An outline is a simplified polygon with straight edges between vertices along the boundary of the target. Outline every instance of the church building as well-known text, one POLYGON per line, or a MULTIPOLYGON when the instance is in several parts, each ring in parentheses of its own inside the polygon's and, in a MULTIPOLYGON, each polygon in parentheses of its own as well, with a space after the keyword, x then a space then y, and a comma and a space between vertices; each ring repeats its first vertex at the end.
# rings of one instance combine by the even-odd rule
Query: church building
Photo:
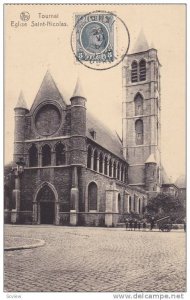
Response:
POLYGON ((155 195, 162 189, 162 171, 160 145, 160 64, 156 48, 149 46, 142 32, 132 52, 124 58, 122 68, 123 87, 122 112, 122 139, 108 128, 93 117, 87 110, 88 99, 86 98, 81 86, 80 80, 77 81, 75 89, 68 104, 61 94, 49 71, 46 73, 38 92, 30 109, 28 109, 23 94, 21 93, 15 108, 14 161, 15 187, 13 191, 14 207, 6 213, 6 220, 13 223, 70 225, 114 226, 123 221, 125 216, 131 213, 135 213, 143 216, 149 197, 155 195))

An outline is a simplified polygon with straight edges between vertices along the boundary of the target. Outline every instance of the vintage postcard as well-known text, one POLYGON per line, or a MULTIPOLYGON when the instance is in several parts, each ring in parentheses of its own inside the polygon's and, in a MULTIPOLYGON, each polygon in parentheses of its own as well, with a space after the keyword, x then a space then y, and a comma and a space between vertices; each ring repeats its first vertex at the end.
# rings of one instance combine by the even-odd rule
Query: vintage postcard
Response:
POLYGON ((146 293, 172 293, 182 300, 187 289, 186 280, 186 74, 186 4, 34 4, 4 4, 4 105, 5 109, 4 150, 4 293, 41 292, 84 292, 140 293, 142 300, 146 293))

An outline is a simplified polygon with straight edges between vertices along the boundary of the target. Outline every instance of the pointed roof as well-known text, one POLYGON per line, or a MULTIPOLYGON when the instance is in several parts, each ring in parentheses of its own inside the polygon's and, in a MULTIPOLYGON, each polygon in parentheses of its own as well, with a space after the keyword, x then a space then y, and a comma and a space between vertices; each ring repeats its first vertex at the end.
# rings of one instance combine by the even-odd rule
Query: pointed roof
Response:
POLYGON ((153 153, 152 152, 148 158, 145 163, 157 163, 155 159, 155 157, 153 153))
POLYGON ((143 30, 141 28, 141 30, 134 46, 132 50, 132 53, 136 53, 145 51, 149 49, 150 48, 149 46, 143 30))
POLYGON ((81 83, 80 79, 78 76, 77 80, 74 92, 72 98, 75 97, 80 97, 85 98, 85 97, 81 83))
POLYGON ((28 109, 24 96, 23 91, 21 90, 17 103, 15 107, 16 108, 22 108, 28 110, 28 109))
POLYGON ((46 100, 54 100, 58 101, 61 105, 65 105, 65 103, 61 94, 50 72, 48 69, 43 79, 42 83, 34 101, 31 109, 32 109, 40 104, 46 100))

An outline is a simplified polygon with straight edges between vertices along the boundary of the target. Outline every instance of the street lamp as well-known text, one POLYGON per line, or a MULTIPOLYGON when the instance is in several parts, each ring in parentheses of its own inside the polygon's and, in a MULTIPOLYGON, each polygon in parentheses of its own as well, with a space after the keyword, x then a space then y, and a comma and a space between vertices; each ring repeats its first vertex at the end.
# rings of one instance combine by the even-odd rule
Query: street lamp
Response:
POLYGON ((23 175, 21 174, 25 171, 24 170, 25 163, 22 157, 20 157, 18 161, 16 163, 16 167, 13 167, 12 169, 12 173, 13 171, 14 175, 18 176, 23 175))
POLYGON ((24 171, 25 162, 24 161, 22 157, 16 162, 16 166, 12 168, 12 171, 14 175, 15 181, 15 188, 13 191, 13 197, 14 205, 14 209, 12 209, 11 217, 11 221, 13 224, 18 222, 19 218, 20 204, 20 180, 22 175, 24 171))

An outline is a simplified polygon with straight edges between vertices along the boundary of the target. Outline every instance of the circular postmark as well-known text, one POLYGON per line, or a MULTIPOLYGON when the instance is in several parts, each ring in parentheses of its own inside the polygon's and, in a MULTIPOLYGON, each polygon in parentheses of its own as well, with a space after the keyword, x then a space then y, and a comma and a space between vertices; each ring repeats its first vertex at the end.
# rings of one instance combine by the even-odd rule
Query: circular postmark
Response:
POLYGON ((29 20, 30 19, 30 15, 29 12, 25 11, 24 11, 20 13, 20 19, 25 22, 29 20))
POLYGON ((75 15, 75 24, 71 36, 71 47, 76 60, 78 62, 91 69, 98 70, 106 70, 112 68, 122 62, 122 61, 128 52, 130 41, 130 37, 128 29, 126 25, 122 19, 115 14, 111 12, 103 11, 94 11, 87 14, 75 15))

